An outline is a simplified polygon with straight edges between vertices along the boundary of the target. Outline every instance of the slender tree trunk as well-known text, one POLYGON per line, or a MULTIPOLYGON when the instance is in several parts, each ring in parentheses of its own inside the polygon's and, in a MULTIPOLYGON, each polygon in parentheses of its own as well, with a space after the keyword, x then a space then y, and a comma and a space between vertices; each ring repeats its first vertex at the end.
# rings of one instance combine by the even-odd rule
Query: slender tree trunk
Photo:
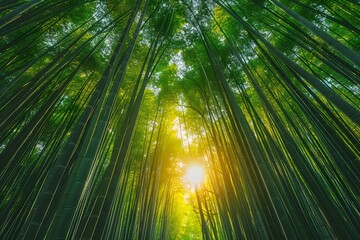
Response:
POLYGON ((357 67, 360 67, 360 56, 354 51, 338 41, 317 27, 312 23, 300 15, 290 9, 280 2, 276 0, 271 0, 274 4, 280 8, 285 12, 296 20, 305 27, 312 31, 312 32, 336 50, 343 56, 344 56, 349 60, 353 62, 357 67))

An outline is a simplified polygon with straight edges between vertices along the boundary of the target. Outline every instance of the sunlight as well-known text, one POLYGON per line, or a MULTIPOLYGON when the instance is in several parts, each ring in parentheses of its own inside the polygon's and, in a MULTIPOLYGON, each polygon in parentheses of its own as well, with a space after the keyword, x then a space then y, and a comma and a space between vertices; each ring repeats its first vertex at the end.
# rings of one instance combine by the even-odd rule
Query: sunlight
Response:
POLYGON ((193 187, 198 186, 203 182, 205 174, 204 168, 200 165, 192 165, 187 168, 185 176, 186 181, 193 187))

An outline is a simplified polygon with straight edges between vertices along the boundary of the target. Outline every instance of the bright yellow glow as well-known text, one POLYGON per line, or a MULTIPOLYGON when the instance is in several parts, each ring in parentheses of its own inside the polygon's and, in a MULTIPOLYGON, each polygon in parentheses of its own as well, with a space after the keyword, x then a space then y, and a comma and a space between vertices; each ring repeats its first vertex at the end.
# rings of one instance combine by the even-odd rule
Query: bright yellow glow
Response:
POLYGON ((198 165, 192 165, 187 168, 185 177, 188 183, 193 186, 197 186, 201 184, 203 182, 205 174, 205 172, 202 166, 198 165))

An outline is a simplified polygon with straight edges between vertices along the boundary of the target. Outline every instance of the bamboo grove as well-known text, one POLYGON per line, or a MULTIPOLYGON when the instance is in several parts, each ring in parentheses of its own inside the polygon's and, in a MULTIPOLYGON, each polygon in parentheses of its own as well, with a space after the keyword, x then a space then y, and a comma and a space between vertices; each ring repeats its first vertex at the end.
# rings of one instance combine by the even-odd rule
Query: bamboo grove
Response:
POLYGON ((292 239, 360 239, 360 233, 360 55, 360 5, 358 1, 334 0, 327 1, 273 0, 99 0, 23 1, 17 0, 0 2, 0 239, 292 239), (193 162, 200 163, 206 168, 206 177, 201 185, 191 189, 183 181, 184 166, 193 162))

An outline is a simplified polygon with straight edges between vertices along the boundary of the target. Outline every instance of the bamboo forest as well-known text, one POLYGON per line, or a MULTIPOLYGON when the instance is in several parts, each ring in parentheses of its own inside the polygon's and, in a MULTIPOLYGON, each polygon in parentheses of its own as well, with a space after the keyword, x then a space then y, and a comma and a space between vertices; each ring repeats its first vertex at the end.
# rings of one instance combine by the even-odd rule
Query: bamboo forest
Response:
POLYGON ((326 239, 357 240, 360 236, 360 1, 353 0, 0 0, 0 239, 77 239, 164 240, 301 239, 326 239))

